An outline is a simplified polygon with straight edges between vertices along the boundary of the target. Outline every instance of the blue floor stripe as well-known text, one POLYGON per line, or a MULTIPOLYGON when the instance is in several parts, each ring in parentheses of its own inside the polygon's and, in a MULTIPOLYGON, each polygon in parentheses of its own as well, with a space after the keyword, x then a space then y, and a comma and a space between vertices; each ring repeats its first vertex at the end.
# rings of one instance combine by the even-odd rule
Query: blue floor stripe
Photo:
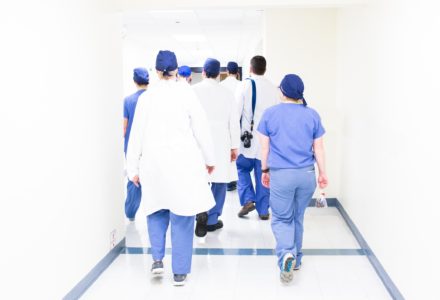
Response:
MULTIPOLYGON (((274 249, 266 248, 256 248, 258 249, 250 248, 193 248, 193 255, 204 255, 245 256, 272 256, 276 255, 274 249)), ((319 256, 361 256, 366 255, 365 249, 303 249, 304 255, 319 256)), ((151 248, 133 247, 126 247, 122 250, 121 254, 151 254, 151 248)), ((166 254, 171 254, 171 248, 166 248, 166 254)))

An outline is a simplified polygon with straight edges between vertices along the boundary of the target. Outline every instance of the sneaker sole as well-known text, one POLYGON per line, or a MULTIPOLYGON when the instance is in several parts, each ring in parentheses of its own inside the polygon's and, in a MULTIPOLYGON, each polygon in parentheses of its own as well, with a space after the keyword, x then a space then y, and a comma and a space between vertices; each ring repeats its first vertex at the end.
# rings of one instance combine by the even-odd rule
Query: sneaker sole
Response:
POLYGON ((160 275, 162 275, 164 272, 164 268, 158 268, 151 270, 151 274, 155 276, 160 275))
POLYGON ((280 274, 280 279, 282 283, 286 284, 290 283, 293 279, 294 274, 293 274, 295 262, 295 258, 291 257, 292 258, 288 258, 284 264, 283 269, 283 270, 280 274))
POLYGON ((173 281, 173 285, 176 286, 184 286, 185 285, 185 281, 179 282, 173 281))

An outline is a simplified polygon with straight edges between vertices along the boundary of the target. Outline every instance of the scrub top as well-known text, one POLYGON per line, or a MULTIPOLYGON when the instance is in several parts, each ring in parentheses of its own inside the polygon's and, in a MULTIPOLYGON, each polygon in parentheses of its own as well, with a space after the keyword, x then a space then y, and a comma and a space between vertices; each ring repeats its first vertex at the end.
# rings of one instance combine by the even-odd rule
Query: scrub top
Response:
POLYGON ((146 90, 144 89, 140 89, 135 93, 129 96, 124 99, 124 118, 128 119, 128 121, 124 142, 124 153, 127 153, 127 148, 129 140, 132 125, 135 111, 139 96, 146 90))
POLYGON ((315 139, 320 138, 325 133, 325 129, 323 128, 319 114, 313 109, 301 104, 287 103, 281 103, 267 109, 264 113, 258 127, 258 131, 262 134, 270 138, 270 147, 268 159, 268 167, 276 169, 281 169, 292 168, 296 169, 308 167, 314 165, 315 159, 312 146, 315 139))

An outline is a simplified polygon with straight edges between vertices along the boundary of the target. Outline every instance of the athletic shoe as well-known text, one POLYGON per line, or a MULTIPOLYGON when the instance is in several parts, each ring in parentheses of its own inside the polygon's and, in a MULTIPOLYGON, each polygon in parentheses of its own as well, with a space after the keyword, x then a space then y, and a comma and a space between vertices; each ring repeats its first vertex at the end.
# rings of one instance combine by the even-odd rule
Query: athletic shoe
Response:
POLYGON ((155 275, 159 275, 163 274, 164 270, 164 266, 162 261, 154 261, 152 265, 151 272, 151 274, 155 275))
POLYGON ((282 268, 280 274, 280 279, 282 283, 286 284, 290 283, 293 279, 293 273, 294 267, 296 262, 294 256, 290 253, 288 253, 284 255, 283 259, 282 268))
POLYGON ((219 221, 215 224, 211 225, 207 225, 206 228, 208 232, 212 232, 218 229, 221 229, 223 226, 223 222, 221 220, 217 220, 219 221))
POLYGON ((262 220, 269 220, 270 214, 268 213, 269 214, 259 215, 259 218, 262 220))
POLYGON ((227 187, 227 191, 233 191, 237 189, 237 181, 233 181, 233 182, 228 183, 227 187))
POLYGON ((173 285, 176 286, 181 286, 185 285, 185 283, 187 275, 185 274, 174 274, 174 280, 173 285))
POLYGON ((204 213, 197 214, 196 218, 197 224, 196 222, 195 235, 199 237, 203 237, 206 236, 207 232, 207 227, 208 215, 205 211, 204 213))
POLYGON ((254 210, 255 210, 255 204, 252 202, 248 202, 242 207, 238 214, 239 217, 242 217, 246 215, 250 212, 254 210))
POLYGON ((301 269, 302 263, 298 263, 300 264, 296 263, 294 269, 294 271, 297 271, 301 269))

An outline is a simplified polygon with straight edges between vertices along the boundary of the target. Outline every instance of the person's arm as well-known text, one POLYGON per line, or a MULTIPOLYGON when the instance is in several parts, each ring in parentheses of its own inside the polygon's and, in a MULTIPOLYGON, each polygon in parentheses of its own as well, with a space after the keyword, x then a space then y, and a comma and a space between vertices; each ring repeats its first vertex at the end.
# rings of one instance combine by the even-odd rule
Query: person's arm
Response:
POLYGON ((313 143, 313 149, 315 157, 318 167, 318 183, 320 188, 323 189, 328 186, 328 179, 326 174, 325 161, 325 153, 324 148, 323 137, 322 137, 315 139, 313 143))
MULTIPOLYGON (((261 133, 258 134, 259 137, 261 149, 261 166, 262 170, 268 170, 268 165, 267 163, 269 151, 270 139, 269 137, 261 133)), ((270 174, 268 171, 262 173, 262 184, 267 188, 271 187, 270 186, 270 174)))
POLYGON ((128 125, 128 118, 124 118, 123 127, 124 136, 123 134, 124 138, 126 135, 126 133, 128 125))
POLYGON ((143 137, 146 124, 146 120, 148 119, 148 109, 145 103, 147 99, 144 99, 142 95, 139 99, 134 117, 130 135, 130 139, 128 145, 126 158, 127 160, 127 175, 130 180, 138 187, 139 177, 139 165, 142 154, 143 137))

